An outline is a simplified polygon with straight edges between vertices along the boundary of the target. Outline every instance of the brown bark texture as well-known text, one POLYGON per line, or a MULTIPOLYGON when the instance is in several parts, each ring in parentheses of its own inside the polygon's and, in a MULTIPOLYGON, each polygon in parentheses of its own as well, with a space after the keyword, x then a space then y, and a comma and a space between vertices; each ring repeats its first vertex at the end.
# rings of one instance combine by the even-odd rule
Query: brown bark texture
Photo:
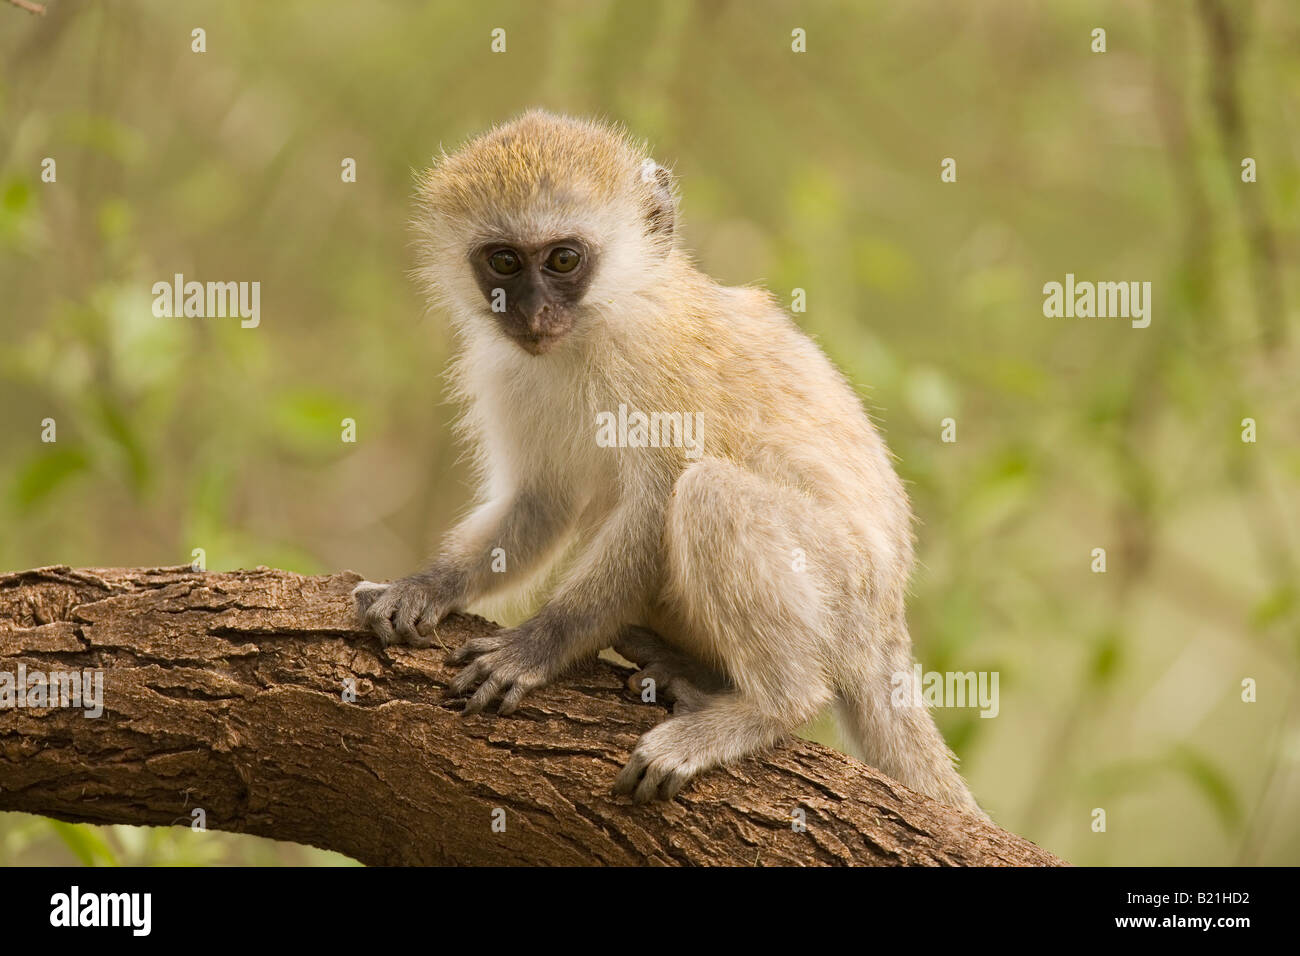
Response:
MULTIPOLYGON (((28 687, 50 673, 102 671, 103 714, 89 719, 83 708, 14 706, 0 708, 0 807, 76 822, 190 826, 194 808, 202 808, 208 828, 249 833, 336 850, 371 865, 1060 865, 1062 861, 1013 833, 939 805, 834 750, 799 739, 696 779, 673 802, 636 806, 609 790, 638 736, 669 715, 664 705, 644 703, 625 686, 629 671, 599 658, 552 686, 532 693, 513 717, 465 716, 446 690, 453 673, 443 649, 384 648, 354 623, 350 591, 361 578, 352 572, 310 577, 272 569, 218 573, 179 568, 78 569, 51 567, 0 575, 0 675, 25 672, 28 687), (350 678, 356 701, 345 699, 350 678)), ((455 615, 439 631, 447 648, 497 627, 482 618, 455 615)))

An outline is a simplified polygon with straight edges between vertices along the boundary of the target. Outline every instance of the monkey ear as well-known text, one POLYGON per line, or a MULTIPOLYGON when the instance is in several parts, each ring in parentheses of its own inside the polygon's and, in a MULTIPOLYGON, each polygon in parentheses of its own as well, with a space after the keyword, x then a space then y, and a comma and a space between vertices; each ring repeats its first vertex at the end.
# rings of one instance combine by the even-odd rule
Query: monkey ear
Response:
POLYGON ((669 241, 674 237, 677 219, 677 199, 675 182, 671 173, 668 169, 647 159, 642 172, 653 185, 651 206, 646 216, 646 220, 649 234, 669 241))

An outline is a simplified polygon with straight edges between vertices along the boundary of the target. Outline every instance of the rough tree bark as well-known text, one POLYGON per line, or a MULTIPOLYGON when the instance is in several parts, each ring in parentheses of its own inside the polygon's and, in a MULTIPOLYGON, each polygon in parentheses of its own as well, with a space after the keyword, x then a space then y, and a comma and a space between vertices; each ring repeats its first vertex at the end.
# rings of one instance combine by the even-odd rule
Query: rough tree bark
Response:
MULTIPOLYGON (((228 573, 195 573, 188 568, 75 570, 56 566, 0 576, 0 674, 102 669, 104 713, 95 720, 68 708, 0 708, 0 808, 94 823, 189 825, 191 810, 202 807, 209 827, 333 848, 369 864, 837 864, 1058 865, 1062 861, 1016 835, 945 808, 830 749, 800 740, 696 780, 672 803, 638 807, 608 790, 637 737, 667 715, 662 706, 643 704, 623 686, 626 672, 603 660, 529 697, 516 715, 463 717, 445 692, 451 674, 442 650, 386 649, 353 625, 349 592, 360 578, 352 573, 307 577, 270 569, 228 573), (356 703, 341 699, 346 678, 356 678, 356 703), (504 809, 505 832, 491 829, 493 808, 504 809), (806 833, 791 828, 792 810, 806 814, 806 833)), ((439 634, 448 647, 496 627, 479 617, 454 617, 439 634)))

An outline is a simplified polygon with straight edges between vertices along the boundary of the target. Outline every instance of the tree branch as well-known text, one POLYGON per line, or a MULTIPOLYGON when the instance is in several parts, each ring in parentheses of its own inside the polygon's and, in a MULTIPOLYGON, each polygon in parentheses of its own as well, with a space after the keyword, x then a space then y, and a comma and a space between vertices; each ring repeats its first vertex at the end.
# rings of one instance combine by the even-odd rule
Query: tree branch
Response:
MULTIPOLYGON (((58 566, 0 576, 0 681, 24 668, 27 688, 53 672, 103 671, 103 715, 89 720, 82 709, 29 706, 0 709, 0 808, 93 823, 188 825, 195 807, 203 809, 208 828, 252 833, 337 850, 370 864, 848 864, 1057 865, 1062 861, 1017 836, 938 804, 827 748, 800 740, 699 778, 672 803, 636 807, 608 790, 637 737, 667 716, 661 706, 643 704, 623 687, 626 672, 603 660, 529 697, 514 717, 463 717, 445 692, 451 675, 441 649, 383 648, 353 624, 349 591, 361 579, 351 572, 310 578, 272 569, 223 573, 192 572, 189 568, 76 570, 58 566), (348 678, 356 679, 356 703, 341 699, 348 678), (792 828, 792 812, 803 809, 806 833, 792 828), (491 827, 495 808, 504 810, 505 832, 491 827)), ((449 646, 496 628, 481 618, 457 616, 444 623, 440 637, 449 646)))

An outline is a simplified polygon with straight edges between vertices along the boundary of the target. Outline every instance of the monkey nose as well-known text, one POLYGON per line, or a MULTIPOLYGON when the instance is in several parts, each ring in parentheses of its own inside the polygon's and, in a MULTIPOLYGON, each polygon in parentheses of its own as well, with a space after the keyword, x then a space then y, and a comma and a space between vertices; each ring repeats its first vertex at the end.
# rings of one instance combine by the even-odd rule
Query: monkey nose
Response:
POLYGON ((530 313, 527 321, 529 332, 535 335, 543 333, 551 322, 552 316, 552 311, 550 305, 543 305, 530 313))

